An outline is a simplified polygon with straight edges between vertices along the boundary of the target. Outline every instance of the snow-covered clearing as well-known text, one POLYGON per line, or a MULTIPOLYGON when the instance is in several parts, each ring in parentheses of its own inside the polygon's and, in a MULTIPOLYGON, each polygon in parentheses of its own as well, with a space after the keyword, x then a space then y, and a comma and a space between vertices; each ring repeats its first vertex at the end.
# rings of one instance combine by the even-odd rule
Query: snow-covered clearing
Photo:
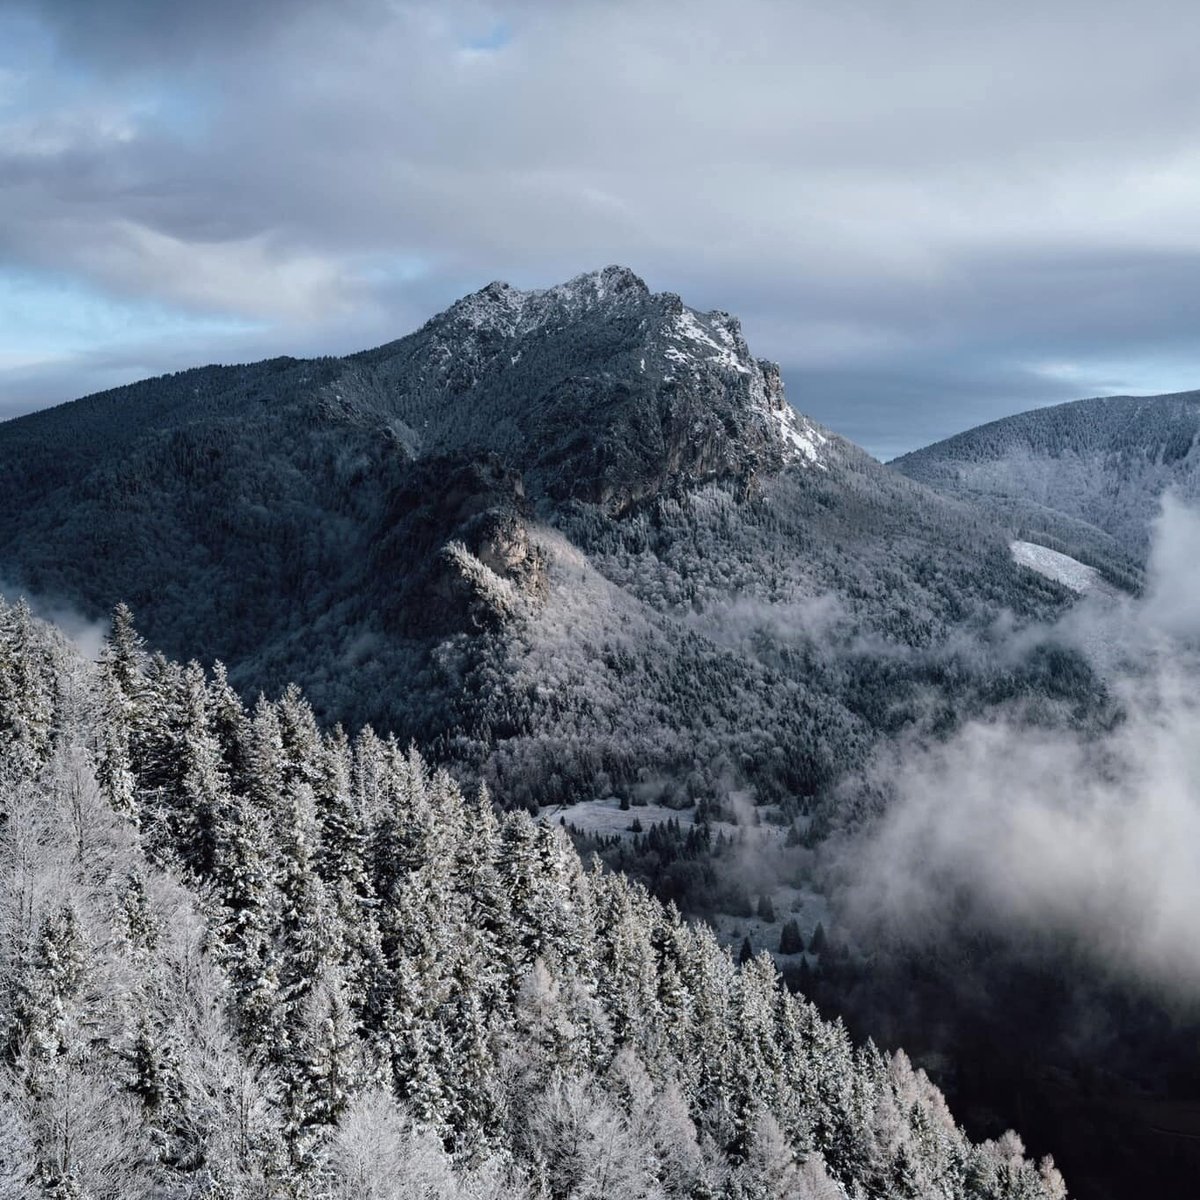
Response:
POLYGON ((1093 591, 1101 581, 1100 574, 1096 569, 1086 565, 1071 557, 1038 544, 1014 539, 1009 545, 1014 561, 1081 594, 1093 591))
POLYGON ((695 823, 695 808, 679 810, 656 804, 635 805, 621 811, 619 799, 614 796, 567 806, 549 807, 542 810, 540 816, 549 823, 558 824, 561 819, 583 832, 607 836, 618 835, 635 836, 631 826, 636 819, 640 824, 640 832, 648 832, 652 826, 674 819, 684 832, 695 823))

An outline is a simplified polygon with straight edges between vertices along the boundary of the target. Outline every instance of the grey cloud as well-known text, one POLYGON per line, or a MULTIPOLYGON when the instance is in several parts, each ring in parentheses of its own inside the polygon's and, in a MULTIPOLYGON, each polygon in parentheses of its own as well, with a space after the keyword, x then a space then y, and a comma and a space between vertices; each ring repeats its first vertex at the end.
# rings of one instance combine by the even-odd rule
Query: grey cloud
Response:
POLYGON ((628 262, 655 286, 740 313, 754 348, 791 368, 792 394, 802 408, 811 384, 823 381, 848 419, 819 418, 881 449, 909 449, 914 428, 948 433, 974 419, 1082 393, 1111 381, 1089 360, 1187 353, 1194 341, 1200 94, 1193 81, 1190 8, 1182 3, 965 6, 934 0, 912 5, 799 5, 751 0, 732 25, 728 5, 614 2, 478 4, 159 5, 132 0, 87 7, 63 2, 26 6, 59 36, 65 63, 91 72, 86 103, 61 98, 48 83, 37 122, 0 151, 0 249, 11 262, 84 276, 98 287, 206 312, 233 312, 272 323, 262 346, 288 341, 297 354, 346 334, 350 346, 400 334, 455 294, 497 277, 540 285, 610 261, 628 262), (469 43, 500 23, 513 35, 499 53, 471 51, 469 43), (143 104, 147 87, 176 92, 186 116, 143 104), (1038 364, 1078 361, 1079 376, 1040 378, 1038 364), (400 283, 380 279, 379 263, 418 263, 400 283))
MULTIPOLYGON (((40 18, 53 29, 70 55, 108 69, 132 69, 193 60, 204 54, 237 52, 238 47, 268 39, 275 28, 320 7, 322 0, 259 0, 249 4, 241 0, 208 0, 203 5, 162 3, 157 0, 107 0, 102 4, 80 4, 67 0, 7 0, 1 7, 40 18)), ((381 10, 387 6, 375 0, 338 0, 347 17, 373 8, 381 10)))
POLYGON ((109 631, 109 621, 97 622, 85 617, 72 607, 54 598, 31 594, 24 588, 0 578, 0 598, 12 603, 24 600, 34 615, 53 624, 86 657, 93 660, 97 659, 103 650, 105 639, 109 631))

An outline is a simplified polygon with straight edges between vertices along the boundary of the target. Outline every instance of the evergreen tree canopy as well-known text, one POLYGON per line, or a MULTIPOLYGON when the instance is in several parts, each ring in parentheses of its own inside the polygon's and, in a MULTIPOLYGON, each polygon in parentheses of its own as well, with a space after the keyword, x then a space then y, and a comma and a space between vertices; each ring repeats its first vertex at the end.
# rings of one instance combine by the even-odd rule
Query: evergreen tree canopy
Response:
POLYGON ((562 831, 465 799, 457 785, 389 738, 320 731, 298 691, 238 712, 222 677, 148 658, 118 621, 110 651, 95 667, 25 613, 0 603, 0 664, 32 692, 0 695, 0 1029, 0 1195, 150 1197, 737 1197, 927 1196, 1046 1199, 1063 1195, 1053 1164, 1028 1164, 1015 1137, 973 1146, 953 1122, 938 1091, 902 1057, 859 1046, 784 988, 766 954, 737 966, 706 927, 690 925, 622 876, 584 867, 562 831), (119 744, 130 785, 118 795, 100 782, 100 766, 119 744))

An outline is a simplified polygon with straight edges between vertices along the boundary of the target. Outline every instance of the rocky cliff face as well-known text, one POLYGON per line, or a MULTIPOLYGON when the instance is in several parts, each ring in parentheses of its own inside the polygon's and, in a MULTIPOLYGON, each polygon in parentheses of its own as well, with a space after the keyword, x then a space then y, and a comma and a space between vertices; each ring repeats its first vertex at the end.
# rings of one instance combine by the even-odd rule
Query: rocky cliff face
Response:
POLYGON ((412 453, 494 454, 524 475, 531 497, 598 503, 614 514, 671 488, 724 479, 748 482, 794 461, 819 468, 826 436, 785 402, 778 366, 752 357, 737 320, 724 312, 698 313, 672 293, 654 294, 628 268, 610 267, 550 289, 524 292, 496 282, 460 301, 412 336, 357 358, 335 385, 393 413, 409 432, 412 453))

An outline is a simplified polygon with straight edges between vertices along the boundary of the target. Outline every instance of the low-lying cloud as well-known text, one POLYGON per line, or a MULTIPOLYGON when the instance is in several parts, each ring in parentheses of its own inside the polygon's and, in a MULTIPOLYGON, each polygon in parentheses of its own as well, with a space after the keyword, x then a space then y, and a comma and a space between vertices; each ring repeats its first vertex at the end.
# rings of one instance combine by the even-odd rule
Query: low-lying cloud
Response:
POLYGON ((36 595, 13 583, 0 579, 0 598, 14 605, 23 600, 35 616, 54 625, 85 657, 94 660, 99 658, 109 631, 109 623, 91 620, 65 601, 49 597, 36 595))
POLYGON ((972 722, 946 743, 906 747, 880 761, 876 769, 896 797, 872 828, 843 851, 849 881, 841 897, 843 911, 858 933, 916 941, 944 936, 948 922, 960 920, 1024 937, 1049 935, 1074 941, 1111 969, 1190 999, 1200 997, 1200 692, 1198 688, 1200 623, 1200 514, 1168 498, 1157 523, 1144 600, 1079 609, 1052 636, 1106 650, 1099 663, 1124 716, 1104 732, 1057 731, 1028 724, 1016 712, 1002 719, 972 722))

